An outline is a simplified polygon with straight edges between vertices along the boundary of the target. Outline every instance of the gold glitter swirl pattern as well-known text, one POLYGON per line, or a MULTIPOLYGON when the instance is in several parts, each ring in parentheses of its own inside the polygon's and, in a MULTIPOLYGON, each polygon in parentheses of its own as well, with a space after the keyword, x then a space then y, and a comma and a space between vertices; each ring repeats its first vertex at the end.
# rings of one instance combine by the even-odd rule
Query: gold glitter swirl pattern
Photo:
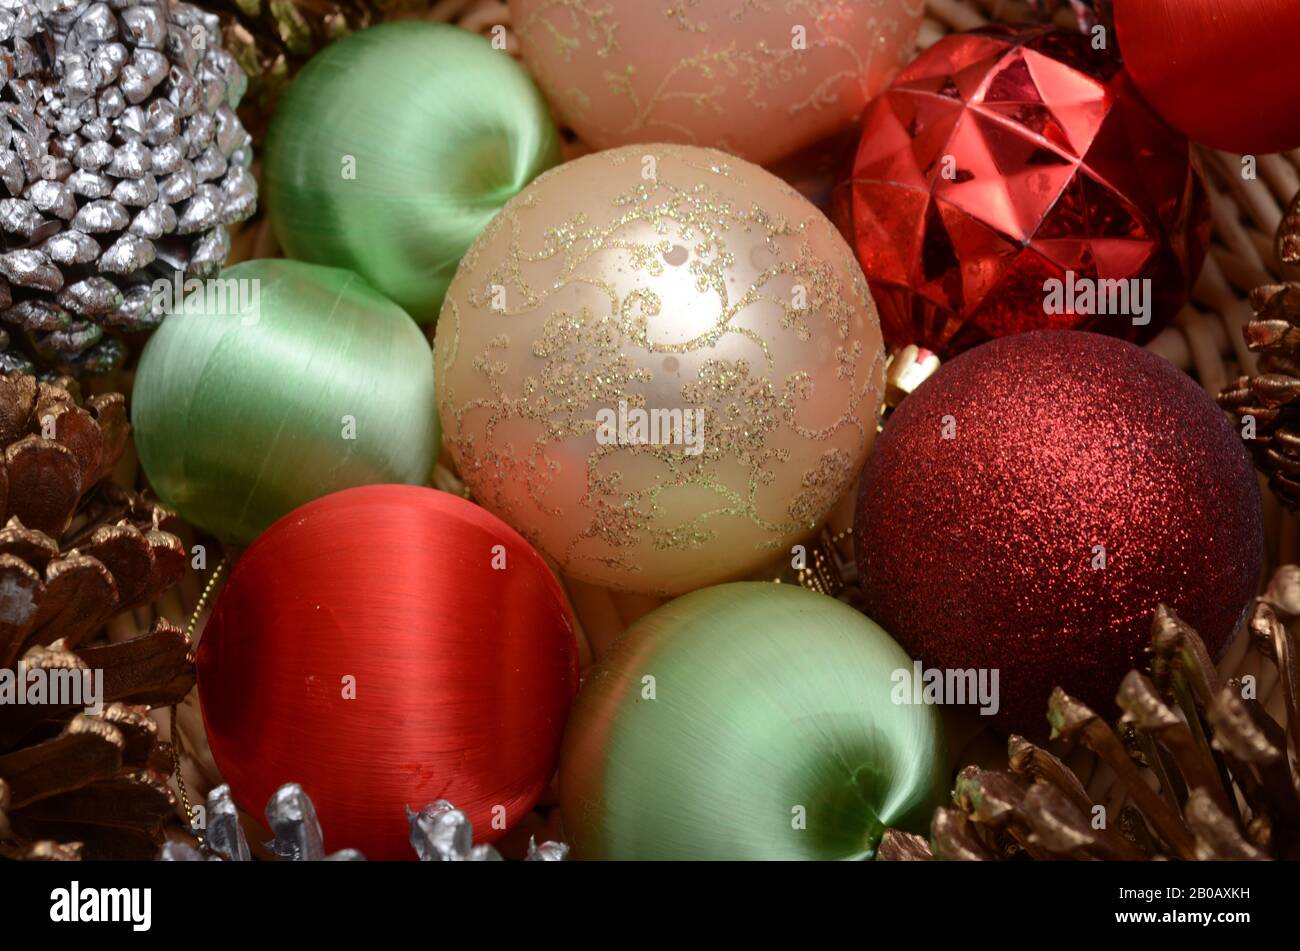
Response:
POLYGON ((563 120, 596 149, 638 142, 667 141, 719 147, 753 161, 770 163, 847 125, 910 57, 923 14, 924 0, 510 0, 524 59, 563 120))
POLYGON ((671 594, 757 570, 814 529, 855 478, 872 441, 883 381, 884 356, 876 310, 852 253, 826 218, 788 185, 756 166, 712 150, 659 145, 630 147, 588 156, 545 173, 501 211, 464 258, 444 304, 435 346, 444 440, 473 495, 576 577, 617 589, 671 594), (662 422, 637 430, 638 411, 662 422))

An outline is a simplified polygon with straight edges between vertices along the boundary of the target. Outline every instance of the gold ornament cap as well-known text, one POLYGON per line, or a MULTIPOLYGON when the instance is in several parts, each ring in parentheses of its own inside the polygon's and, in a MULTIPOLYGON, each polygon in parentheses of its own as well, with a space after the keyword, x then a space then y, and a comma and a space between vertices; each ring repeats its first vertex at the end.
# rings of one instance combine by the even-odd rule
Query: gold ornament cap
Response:
POLYGON ((937 370, 941 362, 940 358, 933 352, 910 343, 894 353, 889 359, 886 369, 884 400, 882 410, 885 418, 909 395, 937 370))

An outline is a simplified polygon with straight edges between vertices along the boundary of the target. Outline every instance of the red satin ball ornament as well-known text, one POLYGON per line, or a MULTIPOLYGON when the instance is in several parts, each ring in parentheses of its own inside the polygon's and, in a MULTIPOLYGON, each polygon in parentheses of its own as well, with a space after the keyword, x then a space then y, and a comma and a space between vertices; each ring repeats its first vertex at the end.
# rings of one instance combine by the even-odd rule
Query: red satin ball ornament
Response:
POLYGON ((1117 40, 1128 70, 1146 99, 1165 120, 1196 142, 1238 153, 1265 154, 1300 148, 1300 4, 1295 0, 1113 0, 1117 40))
POLYGON ((357 847, 370 859, 411 859, 405 811, 445 798, 469 815, 478 841, 492 841, 516 821, 530 810, 553 774, 566 718, 578 684, 578 655, 571 617, 560 587, 542 559, 515 531, 483 509, 448 493, 414 486, 376 485, 337 492, 300 507, 271 526, 239 558, 204 630, 197 656, 198 691, 213 758, 241 807, 257 816, 278 785, 298 781, 315 803, 329 850, 357 847))
POLYGON ((1045 732, 1048 697, 1057 685, 1106 716, 1116 712, 1114 698, 1124 674, 1143 663, 1155 607, 1164 602, 1197 630, 1217 660, 1244 616, 1262 571, 1263 523, 1257 478, 1240 438, 1211 398, 1194 381, 1152 353, 1102 335, 1067 331, 1042 331, 995 340, 945 363, 891 415, 864 470, 854 528, 864 609, 913 656, 938 669, 998 669, 1001 725, 1040 737, 1045 732))
POLYGON ((833 216, 858 254, 879 310, 886 342, 895 347, 914 344, 947 358, 989 339, 1042 328, 1091 329, 1125 339, 1147 340, 1178 312, 1202 266, 1209 238, 1209 202, 1187 140, 1152 113, 1113 54, 1092 49, 1087 35, 1047 27, 991 27, 945 37, 917 58, 864 112, 861 139, 847 180, 836 189, 833 216))

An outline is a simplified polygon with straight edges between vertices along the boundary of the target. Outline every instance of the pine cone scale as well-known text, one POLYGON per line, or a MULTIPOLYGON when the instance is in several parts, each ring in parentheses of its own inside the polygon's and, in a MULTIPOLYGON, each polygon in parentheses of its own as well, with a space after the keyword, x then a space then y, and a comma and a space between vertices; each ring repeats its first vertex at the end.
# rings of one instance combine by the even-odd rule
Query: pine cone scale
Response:
POLYGON ((106 702, 119 702, 151 706, 169 706, 183 700, 194 684, 192 645, 182 630, 162 620, 157 620, 148 634, 125 641, 82 648, 78 654, 88 667, 104 671, 104 698, 106 702))
MULTIPOLYGON (((26 736, 41 723, 47 720, 57 721, 66 719, 79 712, 81 708, 76 706, 56 706, 50 702, 40 704, 18 703, 0 705, 0 748, 12 745, 26 736)), ((28 671, 37 671, 44 675, 58 676, 60 671, 74 671, 78 677, 88 667, 77 656, 64 649, 51 649, 38 646, 26 652, 23 657, 24 668, 28 671)), ((25 689, 25 684, 15 682, 17 689, 25 689)))
POLYGON ((220 16, 225 44, 248 77, 248 95, 240 116, 257 139, 265 133, 267 119, 293 76, 311 56, 327 45, 352 33, 393 17, 425 10, 431 5, 431 0, 210 0, 209 4, 220 16))
POLYGON ((148 538, 136 528, 128 524, 98 527, 89 543, 78 549, 83 554, 100 562, 107 570, 114 582, 116 593, 114 611, 127 609, 149 599, 153 583, 155 557, 148 538))
POLYGON ((158 743, 158 724, 149 716, 147 707, 118 702, 107 705, 103 717, 118 728, 124 739, 123 761, 125 766, 135 769, 145 769, 165 774, 171 771, 170 746, 158 743))
POLYGON ((184 543, 168 530, 173 514, 105 479, 125 448, 130 430, 123 396, 110 393, 81 402, 71 380, 40 384, 30 375, 0 373, 0 513, 8 518, 0 532, 0 665, 12 669, 20 657, 25 671, 94 671, 105 708, 100 716, 86 716, 81 708, 42 703, 0 704, 0 787, 8 798, 0 804, 0 857, 53 859, 153 857, 176 803, 165 778, 171 767, 171 749, 160 741, 148 708, 178 703, 194 684, 193 654, 188 637, 176 626, 157 619, 146 635, 111 643, 102 636, 107 621, 123 610, 151 602, 181 578, 189 563, 184 543))
POLYGON ((1197 632, 1162 605, 1152 622, 1150 678, 1136 670, 1127 675, 1117 694, 1123 714, 1115 731, 1087 707, 1057 689, 1048 707, 1056 738, 1088 749, 1118 777, 1125 800, 1116 820, 1095 825, 1100 813, 1076 776, 1057 758, 1016 736, 1008 744, 1009 773, 963 768, 953 791, 953 808, 938 809, 932 818, 929 857, 919 844, 887 831, 879 859, 898 860, 932 857, 961 860, 1025 857, 1037 859, 1185 859, 1231 861, 1300 858, 1300 779, 1286 745, 1299 746, 1296 642, 1290 626, 1300 618, 1300 569, 1281 568, 1250 616, 1251 646, 1277 667, 1287 718, 1276 722, 1236 679, 1222 683, 1197 632))
POLYGON ((0 555, 9 554, 33 565, 43 566, 58 554, 58 545, 45 533, 25 528, 18 519, 12 519, 5 527, 0 529, 0 555))
POLYGON ((27 563, 10 554, 0 554, 0 585, 5 593, 3 600, 4 613, 0 620, 0 665, 8 667, 17 659, 32 628, 36 615, 36 605, 40 602, 44 589, 40 573, 27 563))
POLYGON ((25 420, 11 412, 6 428, 20 437, 5 448, 0 473, 0 488, 9 520, 0 534, 0 551, 28 559, 42 584, 32 587, 30 575, 11 565, 5 566, 34 598, 37 609, 18 642, 19 632, 12 624, 0 652, 10 663, 27 643, 47 643, 60 636, 74 645, 116 612, 150 600, 177 581, 186 568, 186 553, 178 538, 158 528, 171 515, 153 505, 139 506, 118 490, 99 489, 86 493, 114 465, 130 433, 123 400, 119 393, 93 399, 84 410, 66 384, 24 384, 21 377, 8 376, 0 385, 19 396, 16 406, 29 406, 25 420), (68 531, 80 507, 90 518, 76 531, 68 531), (63 549, 54 539, 64 539, 63 549))
POLYGON ((1278 433, 1273 437, 1278 448, 1265 449, 1265 460, 1271 464, 1275 477, 1279 484, 1294 485, 1296 481, 1290 477, 1300 473, 1300 461, 1295 454, 1300 448, 1300 438, 1295 435, 1278 433))
POLYGON ((126 352, 123 343, 104 331, 135 332, 155 327, 159 316, 151 311, 149 289, 158 277, 201 276, 220 266, 230 246, 226 228, 252 215, 257 185, 251 174, 251 141, 234 112, 247 83, 233 56, 221 48, 218 18, 189 4, 162 0, 107 4, 85 0, 69 0, 64 4, 32 6, 21 26, 0 31, 0 82, 16 101, 0 103, 0 182, 9 197, 0 197, 0 228, 4 233, 0 265, 5 290, 0 319, 16 330, 3 356, 5 366, 25 369, 33 356, 76 374, 112 369, 126 352))
POLYGON ((74 647, 88 634, 104 624, 116 611, 118 603, 117 591, 112 575, 104 565, 96 559, 74 552, 50 563, 46 570, 46 579, 32 639, 35 644, 47 645, 61 638, 74 647))
POLYGON ((20 438, 26 431, 35 404, 38 387, 35 377, 24 374, 0 374, 0 442, 6 445, 20 438))
POLYGON ((120 730, 103 720, 79 714, 72 718, 57 737, 0 756, 0 774, 6 778, 11 792, 10 816, 33 802, 76 789, 95 781, 113 777, 121 770, 125 743, 120 730))
POLYGON ((4 461, 8 494, 7 518, 16 518, 26 527, 57 537, 66 528, 70 512, 82 494, 80 462, 70 448, 35 435, 24 438, 6 448, 4 461))
POLYGON ((86 403, 86 407, 94 419, 102 440, 101 457, 101 467, 95 475, 93 482, 108 474, 115 461, 122 455, 129 439, 130 427, 125 398, 121 393, 110 393, 91 397, 86 403))
MULTIPOLYGON (((94 825, 123 828, 128 829, 160 827, 175 806, 175 802, 166 786, 164 777, 147 770, 125 771, 121 774, 54 797, 41 800, 20 813, 20 822, 77 826, 94 825)), ((148 850, 150 859, 156 846, 150 838, 148 850)))

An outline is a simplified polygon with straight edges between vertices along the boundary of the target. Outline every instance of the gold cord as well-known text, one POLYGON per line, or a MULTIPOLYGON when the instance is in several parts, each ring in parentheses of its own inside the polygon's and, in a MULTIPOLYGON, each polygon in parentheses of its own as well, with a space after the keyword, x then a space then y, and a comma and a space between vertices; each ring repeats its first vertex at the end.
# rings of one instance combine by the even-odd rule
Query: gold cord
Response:
MULTIPOLYGON (((195 815, 182 774, 180 754, 181 738, 177 715, 177 704, 171 706, 171 744, 172 764, 177 788, 190 831, 196 838, 201 848, 205 842, 205 836, 202 830, 195 830, 194 825, 195 815)), ((221 560, 211 574, 191 614, 186 630, 186 637, 192 644, 197 626, 198 620, 227 565, 227 558, 224 554, 221 560)))
MULTIPOLYGON (((809 546, 808 553, 811 557, 811 564, 796 570, 794 580, 798 585, 813 591, 835 597, 844 589, 844 581, 834 560, 836 547, 851 534, 851 529, 845 529, 835 534, 825 534, 809 546)), ((772 579, 777 583, 782 583, 781 576, 772 579)))

